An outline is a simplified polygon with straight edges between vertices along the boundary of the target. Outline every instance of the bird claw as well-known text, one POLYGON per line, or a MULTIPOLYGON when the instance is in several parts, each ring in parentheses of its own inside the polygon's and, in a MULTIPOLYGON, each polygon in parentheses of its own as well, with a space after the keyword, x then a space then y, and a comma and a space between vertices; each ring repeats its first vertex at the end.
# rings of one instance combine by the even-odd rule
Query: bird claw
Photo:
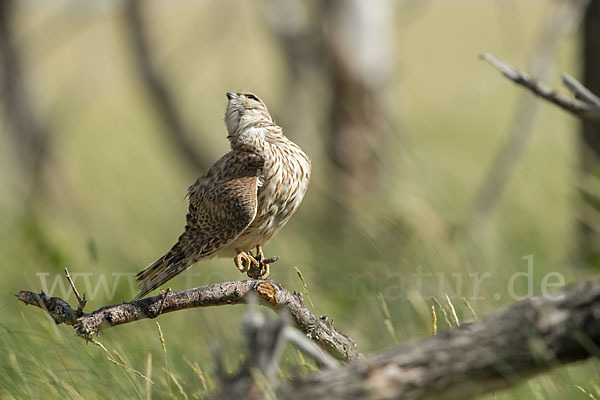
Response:
POLYGON ((239 252, 235 258, 235 264, 240 272, 245 273, 260 266, 259 262, 255 259, 251 251, 247 252, 239 252))
POLYGON ((261 246, 257 246, 257 253, 255 257, 252 251, 245 252, 239 251, 235 259, 235 266, 243 273, 247 273, 248 276, 253 279, 265 279, 269 276, 270 272, 269 264, 273 263, 279 260, 279 257, 273 257, 265 258, 261 246))
POLYGON ((264 262, 259 262, 259 266, 258 266, 247 271, 247 274, 250 278, 255 279, 265 279, 269 276, 270 272, 269 264, 263 263, 264 262))

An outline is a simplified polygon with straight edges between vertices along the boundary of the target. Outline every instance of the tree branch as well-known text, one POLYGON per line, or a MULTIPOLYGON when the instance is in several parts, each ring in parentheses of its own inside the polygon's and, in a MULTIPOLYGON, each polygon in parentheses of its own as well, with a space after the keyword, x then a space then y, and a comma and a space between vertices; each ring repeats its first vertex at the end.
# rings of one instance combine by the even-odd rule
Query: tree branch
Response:
POLYGON ((277 398, 311 400, 316 398, 339 399, 463 399, 510 387, 534 375, 545 372, 556 366, 581 360, 600 354, 600 278, 592 281, 576 283, 560 293, 553 293, 551 298, 536 297, 520 302, 509 308, 494 314, 480 322, 463 324, 458 328, 431 338, 407 344, 380 353, 335 370, 318 372, 308 377, 285 383, 275 391, 277 398))
POLYGON ((225 390, 246 390, 249 399, 259 398, 263 395, 256 379, 266 379, 277 398, 296 399, 326 398, 331 399, 391 399, 450 399, 467 398, 509 387, 537 374, 545 372, 557 366, 581 360, 600 353, 600 279, 577 283, 552 296, 531 298, 492 315, 480 322, 464 323, 458 328, 431 338, 406 344, 365 358, 360 354, 354 341, 336 330, 322 318, 317 318, 307 310, 298 294, 292 294, 276 282, 261 280, 227 282, 170 293, 119 305, 104 307, 90 314, 75 310, 61 299, 25 291, 17 295, 20 300, 46 310, 56 322, 73 325, 81 336, 88 337, 106 326, 113 326, 146 318, 156 318, 162 303, 163 313, 189 308, 243 303, 254 293, 273 309, 287 308, 299 328, 311 339, 337 358, 355 361, 348 365, 330 370, 318 372, 310 376, 279 384, 273 381, 275 375, 263 376, 261 368, 267 364, 266 372, 275 370, 271 364, 279 359, 281 340, 295 339, 286 333, 285 323, 246 320, 256 334, 256 345, 249 346, 250 356, 245 366, 225 390), (272 334, 260 333, 267 324, 272 334))
MULTIPOLYGON (((467 207, 466 224, 467 232, 470 237, 478 237, 485 232, 494 210, 498 204, 516 167, 522 158, 533 131, 533 126, 537 113, 539 102, 534 96, 522 95, 518 101, 511 125, 504 143, 497 153, 489 169, 481 181, 481 186, 474 196, 471 205, 467 207)), ((548 18, 541 31, 540 36, 529 63, 531 73, 541 79, 545 79, 550 71, 552 63, 552 56, 560 40, 573 31, 579 26, 587 4, 589 0, 556 1, 548 18)))
POLYGON ((64 300, 41 293, 22 291, 16 296, 26 304, 34 305, 43 309, 59 324, 63 323, 74 326, 78 335, 88 338, 97 333, 103 328, 119 325, 147 318, 154 318, 161 314, 190 308, 216 306, 231 304, 244 304, 249 294, 254 293, 267 305, 274 310, 287 309, 300 330, 334 357, 348 361, 363 358, 354 340, 336 330, 326 317, 316 317, 306 308, 300 294, 290 292, 278 283, 268 280, 245 280, 241 281, 219 283, 187 290, 173 291, 168 293, 123 304, 103 307, 89 314, 74 309, 64 300))
POLYGON ((480 57, 488 62, 502 73, 503 75, 517 84, 526 88, 536 95, 581 118, 596 121, 600 121, 600 99, 574 78, 564 73, 562 77, 563 83, 573 94, 575 98, 571 98, 559 93, 546 84, 511 66, 504 62, 499 60, 489 53, 484 53, 480 57))

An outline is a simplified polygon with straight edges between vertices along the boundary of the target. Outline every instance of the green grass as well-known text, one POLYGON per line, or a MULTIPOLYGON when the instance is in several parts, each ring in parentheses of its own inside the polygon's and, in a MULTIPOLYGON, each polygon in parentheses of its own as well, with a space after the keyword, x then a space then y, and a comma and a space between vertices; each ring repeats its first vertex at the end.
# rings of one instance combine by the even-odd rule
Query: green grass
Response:
MULTIPOLYGON (((277 43, 261 21, 261 10, 249 2, 153 3, 148 14, 161 65, 175 88, 186 119, 198 134, 194 141, 217 157, 228 149, 222 120, 226 91, 244 88, 260 93, 283 128, 313 157, 313 181, 303 205, 287 227, 264 250, 282 258, 272 269, 272 278, 299 293, 307 289, 318 313, 328 315, 340 330, 356 339, 366 353, 431 334, 431 298, 451 298, 461 321, 473 318, 461 299, 466 296, 479 318, 513 303, 506 289, 512 274, 527 270, 525 256, 534 255, 533 292, 539 293, 542 280, 549 272, 560 272, 567 282, 588 278, 594 273, 572 264, 577 166, 575 120, 549 105, 541 105, 530 142, 484 235, 473 238, 454 234, 509 128, 520 91, 476 56, 485 50, 525 69, 550 1, 511 2, 513 8, 504 8, 499 2, 454 0, 410 3, 399 8, 394 41, 398 53, 385 105, 394 122, 378 145, 382 187, 351 200, 329 183, 320 127, 323 113, 318 96, 310 106, 310 123, 297 121, 285 89, 289 74, 277 43), (334 225, 329 215, 341 203, 351 204, 342 224, 334 225), (491 274, 477 286, 469 274, 491 274), (432 276, 414 278, 419 270, 432 276), (302 270, 302 282, 294 267, 302 270)), ((185 190, 200 172, 189 169, 167 141, 132 64, 120 12, 110 6, 85 6, 67 2, 63 8, 55 5, 19 6, 19 36, 37 108, 54 130, 54 158, 46 174, 48 190, 27 207, 23 201, 30 187, 18 169, 18 157, 6 132, 5 120, 0 125, 0 229, 3 278, 0 284, 0 399, 85 398, 147 398, 148 382, 135 371, 150 377, 152 398, 202 398, 215 384, 210 346, 220 344, 228 371, 235 371, 240 364, 244 341, 240 326, 244 306, 184 311, 159 317, 167 352, 163 351, 154 321, 143 321, 104 331, 98 339, 111 354, 74 336, 72 327, 56 325, 39 310, 21 305, 13 295, 20 290, 40 290, 39 273, 45 273, 50 284, 68 266, 72 274, 91 273, 88 310, 133 297, 124 273, 135 273, 165 252, 182 230, 186 208, 185 190), (108 300, 97 280, 104 273, 113 298, 108 300)), ((536 377, 509 391, 487 396, 496 399, 586 398, 576 385, 597 396, 598 361, 590 361, 536 377)), ((242 278, 229 260, 214 260, 197 266, 168 284, 174 289, 242 278)), ((559 71, 577 72, 575 37, 560 42, 550 83, 558 85, 559 71)), ((286 351, 281 369, 283 377, 312 371, 311 364, 291 348, 286 351)), ((516 294, 527 292, 525 281, 515 281, 516 294)), ((320 93, 318 87, 307 86, 306 93, 320 93)), ((85 288, 85 278, 79 275, 75 283, 85 288)), ((447 329, 438 313, 438 330, 447 329)))

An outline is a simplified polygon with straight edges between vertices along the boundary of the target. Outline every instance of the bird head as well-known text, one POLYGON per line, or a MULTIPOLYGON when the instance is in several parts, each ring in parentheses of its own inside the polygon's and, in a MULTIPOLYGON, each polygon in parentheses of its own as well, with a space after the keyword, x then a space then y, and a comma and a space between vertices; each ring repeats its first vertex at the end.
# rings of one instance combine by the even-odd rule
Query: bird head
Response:
POLYGON ((228 103, 225 115, 225 122, 230 139, 238 135, 249 128, 264 126, 273 124, 273 121, 266 106, 261 99, 252 93, 243 91, 239 91, 235 93, 227 92, 228 103))

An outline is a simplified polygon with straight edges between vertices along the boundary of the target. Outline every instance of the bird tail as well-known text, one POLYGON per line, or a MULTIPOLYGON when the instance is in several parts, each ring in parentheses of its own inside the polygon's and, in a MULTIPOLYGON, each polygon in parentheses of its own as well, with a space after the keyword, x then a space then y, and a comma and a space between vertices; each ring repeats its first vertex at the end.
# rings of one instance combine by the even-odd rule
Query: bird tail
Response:
POLYGON ((137 300, 143 297, 147 294, 156 289, 192 265, 193 261, 188 259, 185 254, 184 247, 180 241, 166 254, 137 274, 136 279, 138 286, 139 293, 135 296, 133 300, 137 300))

